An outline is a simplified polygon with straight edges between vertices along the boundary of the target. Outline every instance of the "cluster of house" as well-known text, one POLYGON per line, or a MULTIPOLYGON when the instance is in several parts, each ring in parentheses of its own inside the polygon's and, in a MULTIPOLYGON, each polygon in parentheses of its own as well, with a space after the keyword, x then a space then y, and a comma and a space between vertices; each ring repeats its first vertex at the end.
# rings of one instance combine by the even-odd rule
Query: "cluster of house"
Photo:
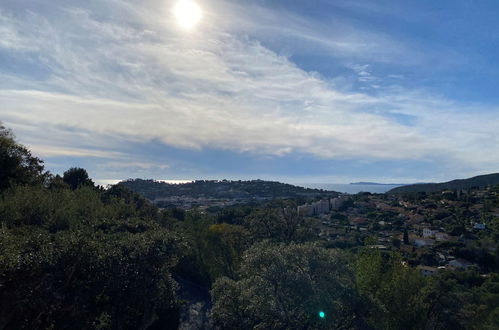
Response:
POLYGON ((423 276, 431 276, 437 274, 439 270, 450 269, 466 269, 472 266, 473 266, 473 264, 463 259, 458 258, 456 259, 450 260, 446 266, 433 267, 424 265, 421 265, 417 266, 417 268, 423 276))
POLYGON ((429 246, 433 245, 437 241, 445 241, 449 240, 449 235, 442 231, 438 228, 432 227, 424 227, 420 225, 413 225, 412 231, 417 235, 411 235, 411 241, 414 241, 414 245, 418 247, 429 246))
MULTIPOLYGON (((442 253, 438 252, 436 254, 440 261, 440 264, 445 263, 445 266, 433 267, 424 265, 420 265, 417 267, 420 272, 423 276, 429 276, 437 274, 439 270, 446 269, 466 269, 474 265, 473 264, 463 259, 459 258, 455 258, 452 256, 447 256, 442 253)), ((430 227, 424 227, 414 226, 414 231, 416 231, 419 236, 413 238, 414 246, 419 247, 430 246, 434 244, 435 241, 446 241, 454 238, 443 232, 438 229, 440 228, 430 227)))
POLYGON ((308 216, 315 216, 328 213, 332 210, 339 209, 344 202, 345 202, 347 198, 343 196, 329 199, 324 199, 311 203, 301 205, 297 207, 297 211, 299 215, 308 216))
MULTIPOLYGON (((410 256, 419 256, 433 254, 432 259, 420 258, 420 262, 428 262, 431 266, 422 264, 417 268, 423 276, 430 276, 436 274, 442 269, 466 269, 479 266, 466 260, 453 256, 451 251, 438 244, 439 242, 464 240, 452 234, 441 226, 442 221, 428 221, 433 215, 446 214, 452 214, 453 209, 467 207, 472 214, 469 218, 471 228, 475 233, 488 229, 479 216, 484 204, 476 203, 471 206, 463 205, 462 201, 444 199, 436 202, 428 201, 410 202, 391 197, 372 195, 354 201, 354 205, 344 210, 340 207, 349 199, 345 195, 337 198, 325 199, 299 206, 298 213, 307 216, 315 216, 321 219, 317 226, 318 236, 328 240, 342 241, 349 242, 352 238, 351 232, 371 231, 377 235, 377 243, 370 247, 383 250, 389 249, 398 242, 399 249, 410 256), (324 215, 336 209, 345 212, 335 213, 331 218, 324 215), (402 232, 404 227, 408 229, 407 238, 402 232), (428 247, 437 245, 438 250, 429 250, 428 247), (399 244, 406 240, 410 241, 404 244, 399 244)), ((499 217, 499 208, 490 210, 495 217, 499 217)))
POLYGON ((157 205, 166 205, 162 207, 172 207, 172 206, 186 210, 197 209, 203 211, 211 207, 225 207, 233 205, 249 203, 254 201, 263 202, 273 199, 270 197, 253 197, 231 198, 223 198, 201 197, 173 196, 168 197, 157 197, 152 201, 157 205))
MULTIPOLYGON (((413 241, 415 246, 419 247, 428 246, 432 246, 435 242, 439 242, 446 241, 453 238, 444 232, 440 229, 435 227, 424 227, 420 225, 413 225, 413 231, 416 235, 411 235, 411 241, 413 241)), ((482 223, 474 223, 473 228, 477 230, 482 230, 486 228, 486 225, 482 223)))

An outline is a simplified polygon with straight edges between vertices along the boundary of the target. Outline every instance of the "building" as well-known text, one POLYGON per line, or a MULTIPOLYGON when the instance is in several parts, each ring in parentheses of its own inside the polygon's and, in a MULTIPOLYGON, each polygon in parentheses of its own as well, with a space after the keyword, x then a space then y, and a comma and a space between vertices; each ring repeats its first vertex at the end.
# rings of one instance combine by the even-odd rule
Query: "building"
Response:
POLYGON ((349 219, 349 223, 353 225, 362 225, 368 223, 368 219, 364 217, 354 217, 356 218, 351 218, 349 219))
POLYGON ((308 216, 314 216, 328 213, 330 210, 330 202, 327 198, 310 204, 301 205, 297 207, 297 211, 299 215, 308 216))
POLYGON ((454 268, 465 269, 471 266, 472 264, 466 260, 458 258, 449 262, 448 265, 454 267, 454 268))
POLYGON ((433 245, 435 241, 432 239, 420 238, 416 238, 414 241, 414 245, 418 247, 431 246, 433 245))
POLYGON ((307 204, 303 205, 298 206, 297 211, 298 214, 304 216, 309 216, 313 215, 313 209, 311 205, 307 204))
POLYGON ((485 223, 475 223, 473 227, 475 229, 482 230, 486 229, 486 227, 485 223))
POLYGON ((346 198, 344 197, 338 197, 330 199, 330 209, 335 210, 339 209, 343 204, 346 200, 346 198))
POLYGON ((438 232, 434 234, 436 241, 447 241, 449 238, 447 234, 442 232, 438 232))
POLYGON ((323 200, 321 200, 312 204, 314 208, 314 214, 317 215, 327 213, 330 211, 330 204, 329 200, 325 199, 323 200))
POLYGON ((427 228, 423 228, 422 234, 423 238, 427 238, 434 237, 434 236, 437 231, 435 230, 430 229, 432 228, 425 227, 427 228))
POLYGON ((387 250, 387 247, 384 245, 376 244, 378 245, 370 245, 368 246, 372 249, 384 250, 387 250))
POLYGON ((420 271, 421 275, 425 276, 432 276, 438 273, 438 269, 437 268, 423 265, 420 265, 416 268, 420 271))

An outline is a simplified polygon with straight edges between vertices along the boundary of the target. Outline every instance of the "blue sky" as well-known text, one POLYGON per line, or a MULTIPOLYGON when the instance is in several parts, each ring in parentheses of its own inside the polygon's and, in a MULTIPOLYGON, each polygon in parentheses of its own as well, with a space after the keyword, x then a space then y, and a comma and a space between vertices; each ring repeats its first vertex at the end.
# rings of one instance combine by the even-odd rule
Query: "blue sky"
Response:
POLYGON ((73 166, 85 167, 97 182, 104 183, 130 178, 181 179, 272 179, 290 182, 327 182, 344 183, 354 181, 406 182, 440 181, 499 171, 499 19, 499 1, 361 1, 197 0, 203 12, 201 21, 189 31, 180 27, 172 13, 177 1, 137 0, 78 1, 64 0, 3 0, 0 4, 0 120, 13 129, 19 141, 29 146, 55 174, 73 166))

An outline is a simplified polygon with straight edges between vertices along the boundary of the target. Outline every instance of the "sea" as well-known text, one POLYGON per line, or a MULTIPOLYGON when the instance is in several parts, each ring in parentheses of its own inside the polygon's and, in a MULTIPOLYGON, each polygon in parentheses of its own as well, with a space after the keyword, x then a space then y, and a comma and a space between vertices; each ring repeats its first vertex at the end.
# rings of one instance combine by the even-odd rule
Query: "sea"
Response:
POLYGON ((307 188, 317 189, 321 189, 343 193, 351 194, 355 194, 361 192, 380 193, 384 193, 394 188, 402 186, 403 185, 391 184, 345 184, 323 183, 296 183, 295 185, 307 188))

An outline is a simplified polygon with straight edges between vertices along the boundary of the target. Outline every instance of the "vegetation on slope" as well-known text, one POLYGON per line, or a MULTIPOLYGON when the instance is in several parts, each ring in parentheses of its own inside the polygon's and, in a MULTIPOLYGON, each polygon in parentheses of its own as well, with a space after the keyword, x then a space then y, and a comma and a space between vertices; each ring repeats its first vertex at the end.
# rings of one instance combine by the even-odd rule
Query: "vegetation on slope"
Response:
POLYGON ((63 178, 44 173, 41 161, 31 156, 28 150, 16 143, 11 133, 2 128, 0 137, 2 161, 2 183, 0 197, 0 329, 74 328, 89 329, 99 328, 130 329, 153 327, 175 329, 178 322, 178 303, 175 296, 176 283, 172 279, 171 270, 176 264, 181 255, 182 245, 178 237, 166 228, 167 219, 161 217, 156 208, 143 198, 128 190, 118 187, 106 191, 94 186, 84 169, 70 169, 63 178))
POLYGON ((0 134, 1 173, 5 173, 0 190, 0 329, 80 328, 85 329, 174 329, 180 325, 180 306, 197 302, 179 302, 177 287, 181 283, 187 291, 189 285, 210 293, 213 304, 210 327, 219 329, 495 329, 499 321, 499 274, 491 273, 484 277, 474 269, 460 272, 449 271, 433 277, 423 277, 416 269, 403 264, 399 252, 374 250, 369 239, 360 240, 350 249, 329 249, 329 243, 317 238, 312 221, 298 215, 292 201, 280 201, 264 206, 239 206, 221 210, 216 215, 173 209, 159 210, 147 200, 120 184, 105 190, 94 185, 84 169, 71 168, 61 177, 45 172, 41 161, 32 157, 28 150, 16 143, 11 133, 2 128, 0 134))
POLYGON ((465 190, 499 184, 499 172, 494 174, 482 175, 466 179, 461 179, 453 180, 448 182, 440 183, 431 183, 421 184, 407 185, 399 187, 394 188, 387 192, 389 194, 419 193, 422 192, 427 193, 436 192, 444 190, 465 190))
POLYGON ((180 196, 196 198, 200 197, 219 198, 288 198, 308 196, 307 197, 325 195, 336 196, 338 193, 315 189, 305 188, 277 182, 258 180, 245 181, 211 180, 198 180, 191 183, 179 184, 170 184, 153 180, 131 179, 118 183, 142 195, 151 200, 167 197, 180 196))

